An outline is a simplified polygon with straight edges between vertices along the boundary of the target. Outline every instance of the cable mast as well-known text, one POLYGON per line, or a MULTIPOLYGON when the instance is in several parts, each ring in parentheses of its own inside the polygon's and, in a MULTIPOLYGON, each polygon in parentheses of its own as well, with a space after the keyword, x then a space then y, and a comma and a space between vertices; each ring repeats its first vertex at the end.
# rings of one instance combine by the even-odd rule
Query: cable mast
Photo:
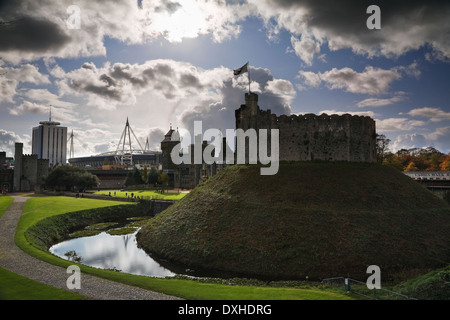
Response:
POLYGON ((74 140, 73 142, 74 136, 73 131, 72 129, 71 134, 69 138, 70 142, 69 153, 69 159, 74 158, 74 140))
POLYGON ((133 162, 133 153, 143 153, 143 149, 139 141, 136 136, 129 123, 128 117, 127 116, 126 124, 120 139, 114 156, 116 164, 121 165, 128 167, 133 167, 134 163, 133 162), (140 148, 139 150, 133 150, 131 141, 131 132, 134 137, 140 148))

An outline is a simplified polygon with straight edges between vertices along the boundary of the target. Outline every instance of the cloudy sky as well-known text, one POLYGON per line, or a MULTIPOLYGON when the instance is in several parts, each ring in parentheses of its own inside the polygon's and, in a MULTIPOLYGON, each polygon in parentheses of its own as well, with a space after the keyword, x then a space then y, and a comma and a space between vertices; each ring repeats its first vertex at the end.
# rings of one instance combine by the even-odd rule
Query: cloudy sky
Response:
POLYGON ((250 61, 251 91, 258 93, 260 107, 277 114, 344 113, 368 115, 376 120, 377 132, 391 138, 391 149, 432 146, 445 153, 450 151, 450 4, 443 1, 281 0, 122 0, 118 1, 64 0, 24 0, 0 1, 0 149, 12 156, 14 142, 23 141, 25 153, 31 153, 31 129, 48 118, 51 104, 52 119, 74 131, 75 157, 116 150, 127 118, 143 145, 148 136, 151 149, 157 149, 170 124, 175 128, 192 131, 194 120, 203 120, 203 129, 216 128, 223 130, 235 127, 234 112, 244 101, 244 94, 248 89, 248 75, 233 76, 233 70, 250 61), (379 5, 381 29, 368 29, 367 20, 372 23, 372 11, 366 12, 370 4, 379 5))

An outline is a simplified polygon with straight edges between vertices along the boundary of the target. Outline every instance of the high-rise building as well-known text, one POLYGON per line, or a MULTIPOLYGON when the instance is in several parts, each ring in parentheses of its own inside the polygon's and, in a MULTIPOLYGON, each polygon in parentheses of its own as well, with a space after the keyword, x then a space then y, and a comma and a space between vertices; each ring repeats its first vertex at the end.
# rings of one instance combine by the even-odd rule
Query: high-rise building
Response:
POLYGON ((39 159, 48 159, 51 166, 54 166, 58 164, 66 165, 67 143, 67 127, 61 127, 59 122, 51 121, 51 113, 48 121, 41 121, 39 126, 33 128, 32 137, 32 154, 36 154, 39 159))

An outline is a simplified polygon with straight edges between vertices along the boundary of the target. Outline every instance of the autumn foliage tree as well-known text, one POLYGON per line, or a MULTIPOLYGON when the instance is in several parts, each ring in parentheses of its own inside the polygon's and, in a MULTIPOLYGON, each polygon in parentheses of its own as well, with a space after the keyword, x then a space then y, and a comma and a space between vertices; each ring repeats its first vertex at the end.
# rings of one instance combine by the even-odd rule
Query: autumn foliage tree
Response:
POLYGON ((399 150, 395 153, 389 152, 384 152, 380 158, 380 152, 379 154, 378 160, 382 159, 381 161, 384 165, 388 165, 403 171, 450 171, 450 154, 445 154, 432 147, 428 147, 424 148, 417 148, 403 149, 399 150))

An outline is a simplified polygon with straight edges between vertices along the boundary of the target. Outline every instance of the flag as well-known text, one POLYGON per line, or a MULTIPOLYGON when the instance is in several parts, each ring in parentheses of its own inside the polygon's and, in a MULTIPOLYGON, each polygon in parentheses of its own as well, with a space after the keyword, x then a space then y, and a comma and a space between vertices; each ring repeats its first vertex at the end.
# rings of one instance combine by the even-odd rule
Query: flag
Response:
POLYGON ((245 65, 240 68, 233 70, 234 76, 239 75, 243 73, 248 72, 248 61, 245 65))

